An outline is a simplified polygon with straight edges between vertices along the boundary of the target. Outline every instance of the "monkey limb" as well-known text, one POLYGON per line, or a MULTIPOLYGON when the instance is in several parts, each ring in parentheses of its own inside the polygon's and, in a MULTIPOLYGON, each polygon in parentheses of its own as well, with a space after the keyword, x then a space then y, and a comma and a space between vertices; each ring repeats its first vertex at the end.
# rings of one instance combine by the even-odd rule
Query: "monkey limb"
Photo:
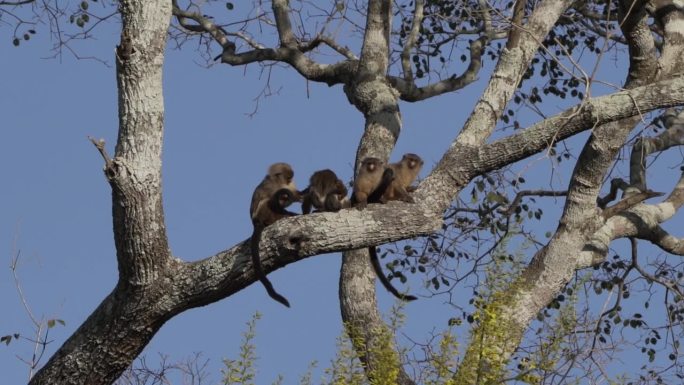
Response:
POLYGON ((253 265, 256 275, 266 289, 270 297, 288 307, 290 306, 286 298, 276 292, 263 270, 259 253, 259 244, 263 229, 280 219, 297 214, 285 210, 289 205, 301 199, 301 195, 297 190, 293 180, 294 173, 290 165, 286 163, 277 163, 270 166, 268 173, 254 191, 250 207, 250 214, 254 229, 250 241, 253 265))
POLYGON ((379 188, 369 197, 370 201, 378 201, 383 202, 394 200, 398 200, 406 202, 413 203, 413 198, 408 194, 415 189, 410 185, 414 182, 422 168, 424 162, 418 155, 411 153, 406 153, 399 162, 391 164, 387 167, 394 172, 394 178, 389 186, 383 190, 379 188))

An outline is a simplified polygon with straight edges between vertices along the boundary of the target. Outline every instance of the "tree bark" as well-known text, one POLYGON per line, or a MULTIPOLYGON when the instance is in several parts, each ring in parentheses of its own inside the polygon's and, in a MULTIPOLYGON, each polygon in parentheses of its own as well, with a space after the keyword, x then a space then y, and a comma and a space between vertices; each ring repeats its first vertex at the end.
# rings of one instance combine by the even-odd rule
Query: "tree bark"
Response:
POLYGON ((174 261, 170 258, 162 206, 161 185, 161 158, 163 127, 162 71, 167 32, 171 15, 171 5, 168 1, 158 0, 141 1, 125 0, 119 3, 123 27, 121 41, 116 52, 118 86, 119 90, 119 135, 114 159, 107 159, 105 173, 112 187, 112 204, 113 224, 119 271, 119 281, 114 290, 32 379, 30 384, 108 384, 114 382, 142 350, 156 332, 171 315, 166 304, 162 301, 174 261))
MULTIPOLYGON (((579 106, 493 143, 486 143, 542 40, 571 1, 541 1, 505 50, 486 91, 460 134, 435 169, 415 193, 416 205, 394 202, 384 205, 372 205, 362 211, 344 210, 339 213, 321 213, 285 219, 265 229, 261 249, 266 273, 315 254, 354 249, 344 254, 340 280, 341 313, 353 336, 363 343, 354 345, 369 373, 373 373, 375 330, 387 330, 378 312, 374 277, 365 247, 431 233, 441 227, 443 211, 472 178, 544 150, 554 142, 588 129, 595 129, 577 166, 559 230, 505 295, 496 296, 487 308, 499 315, 495 328, 505 333, 480 339, 500 347, 495 358, 481 356, 475 343, 468 350, 457 376, 458 384, 472 384, 485 369, 497 375, 532 318, 552 298, 576 270, 601 260, 611 241, 624 235, 645 238, 670 252, 684 253, 683 242, 664 232, 658 225, 672 216, 684 202, 683 178, 666 201, 654 206, 641 204, 606 218, 594 204, 604 176, 636 118, 609 125, 597 126, 660 108, 684 103, 684 77, 652 83, 651 75, 673 75, 682 67, 681 16, 665 2, 657 2, 658 16, 664 28, 664 47, 656 67, 650 32, 635 12, 621 24, 630 43, 631 75, 649 85, 589 100, 579 106)), ((180 20, 194 20, 200 24, 186 26, 210 33, 223 47, 222 61, 234 65, 263 60, 278 60, 292 65, 304 78, 334 84, 344 83, 347 96, 367 120, 357 154, 357 163, 368 155, 387 160, 402 128, 398 100, 427 97, 452 90, 455 84, 439 82, 421 91, 410 85, 411 76, 399 80, 388 75, 391 1, 373 0, 368 2, 367 27, 360 59, 348 53, 347 60, 334 64, 317 64, 305 54, 316 44, 299 42, 288 19, 288 1, 272 1, 281 46, 271 49, 260 48, 238 55, 228 37, 205 16, 178 9, 176 4, 159 0, 143 1, 120 1, 123 24, 121 42, 117 49, 120 123, 118 140, 112 160, 105 153, 105 174, 112 188, 112 215, 120 281, 112 292, 32 379, 31 384, 108 384, 114 382, 168 319, 185 310, 218 301, 256 282, 248 245, 244 243, 197 262, 185 263, 171 255, 165 230, 161 183, 161 156, 163 131, 162 64, 171 8, 180 20)), ((471 66, 479 67, 482 41, 471 44, 471 66)), ((410 385, 411 379, 399 368, 397 382, 410 385)), ((467 77, 473 78, 478 68, 469 68, 467 77)))

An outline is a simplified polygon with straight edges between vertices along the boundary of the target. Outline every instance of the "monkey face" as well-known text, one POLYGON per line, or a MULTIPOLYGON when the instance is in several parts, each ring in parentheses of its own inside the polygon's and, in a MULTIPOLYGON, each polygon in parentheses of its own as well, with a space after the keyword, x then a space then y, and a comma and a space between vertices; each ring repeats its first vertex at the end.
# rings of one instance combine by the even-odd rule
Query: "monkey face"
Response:
POLYGON ((422 159, 417 155, 416 154, 408 153, 403 156, 402 161, 403 162, 411 169, 418 167, 418 168, 422 167, 423 163, 422 159))
POLYGON ((371 157, 367 158, 365 158, 362 162, 362 166, 369 172, 374 172, 384 164, 384 162, 377 158, 371 157))
POLYGON ((285 181, 283 182, 289 183, 293 179, 294 173, 291 166, 289 164, 283 162, 277 163, 270 165, 268 175, 280 181, 285 181))

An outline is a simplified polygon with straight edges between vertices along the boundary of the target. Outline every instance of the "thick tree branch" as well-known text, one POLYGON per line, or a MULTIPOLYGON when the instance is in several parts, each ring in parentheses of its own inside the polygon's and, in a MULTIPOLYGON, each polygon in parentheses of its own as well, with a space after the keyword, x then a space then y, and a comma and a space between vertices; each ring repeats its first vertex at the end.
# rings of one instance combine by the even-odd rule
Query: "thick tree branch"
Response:
POLYGON ((653 226, 646 230, 639 233, 637 237, 651 242, 665 251, 680 256, 684 255, 684 239, 675 237, 671 235, 660 226, 653 226))
POLYGON ((162 67, 168 27, 171 15, 171 4, 165 0, 133 1, 120 1, 123 26, 121 40, 116 52, 119 99, 119 134, 114 156, 107 170, 112 192, 112 211, 115 243, 119 270, 119 280, 115 289, 51 358, 32 380, 30 384, 112 384, 137 356, 172 313, 167 308, 168 302, 160 301, 168 290, 169 277, 176 268, 176 262, 171 259, 166 235, 161 191, 161 159, 164 107, 162 93, 162 67))
POLYGON ((432 173, 420 185, 416 193, 421 196, 425 194, 435 195, 440 201, 444 199, 444 204, 441 208, 445 209, 457 191, 469 182, 471 178, 538 153, 558 142, 578 133, 611 122, 655 110, 684 104, 684 75, 637 88, 587 100, 582 105, 572 108, 507 137, 482 146, 471 146, 453 145, 432 173), (454 188, 433 189, 431 181, 434 175, 448 173, 447 181, 454 184, 454 188))
MULTIPOLYGON (((420 205, 391 202, 385 205, 369 205, 365 210, 361 211, 355 209, 343 210, 337 213, 321 213, 297 216, 281 220, 265 229, 262 237, 260 253, 264 270, 267 273, 314 255, 369 247, 412 237, 430 234, 441 229, 442 219, 440 214, 427 211, 420 205), (331 233, 339 235, 331 237, 331 233)), ((198 305, 203 305, 216 301, 244 288, 253 283, 256 279, 251 267, 250 251, 247 243, 240 243, 232 248, 200 261, 186 264, 186 274, 197 279, 179 281, 178 293, 183 297, 182 302, 191 302, 198 305)))
MULTIPOLYGON (((504 371, 509 357, 513 353, 532 319, 557 293, 572 277, 584 257, 581 252, 585 251, 594 254, 591 259, 605 255, 608 242, 604 241, 587 249, 587 242, 597 237, 597 232, 606 223, 598 214, 596 200, 606 171, 636 120, 632 118, 612 123, 594 130, 577 163, 569 186, 568 193, 558 229, 547 245, 536 254, 529 265, 508 289, 504 290, 487 305, 487 311, 495 313, 498 331, 492 333, 486 329, 486 322, 476 328, 473 334, 479 341, 469 346, 456 379, 466 383, 474 382, 479 376, 480 368, 496 372, 494 378, 498 378, 504 371), (497 354, 493 357, 487 357, 483 363, 479 352, 483 343, 488 347, 497 346, 497 354)), ((632 61, 632 71, 629 83, 631 87, 648 82, 652 79, 655 67, 651 66, 649 71, 642 65, 636 69, 632 61)), ((651 54, 646 57, 655 57, 655 51, 649 39, 631 41, 639 49, 651 54)), ((457 140, 455 148, 476 146, 478 141, 457 140)), ((476 138, 487 131, 481 127, 468 127, 476 138)), ((633 24, 640 32, 647 29, 644 17, 641 22, 633 24)), ((536 9, 527 25, 534 25, 536 9)), ((460 183, 463 176, 456 174, 455 183, 460 183)), ((626 31, 626 35, 637 31, 626 31)), ((494 112, 501 112, 493 107, 494 112)))
POLYGON ((499 61, 482 96, 478 102, 461 132, 456 139, 433 172, 421 183, 422 187, 415 193, 427 199, 423 194, 428 191, 434 192, 427 203, 442 211, 446 209, 453 198, 470 178, 460 173, 464 170, 459 163, 454 163, 456 159, 461 160, 462 151, 470 152, 482 146, 492 133, 497 122, 518 85, 521 78, 538 49, 543 38, 553 26, 564 11, 571 5, 573 1, 563 0, 564 1, 544 2, 540 3, 530 16, 525 32, 527 37, 520 40, 519 46, 505 49, 502 53, 499 61))
POLYGON ((288 0, 272 0, 272 7, 280 41, 282 46, 290 48, 294 48, 296 46, 297 40, 293 33, 289 15, 290 10, 289 7, 288 0))
POLYGON ((359 75, 362 81, 369 81, 371 78, 384 77, 387 72, 389 61, 390 36, 392 15, 392 2, 385 0, 368 0, 365 32, 361 51, 359 67, 359 75))

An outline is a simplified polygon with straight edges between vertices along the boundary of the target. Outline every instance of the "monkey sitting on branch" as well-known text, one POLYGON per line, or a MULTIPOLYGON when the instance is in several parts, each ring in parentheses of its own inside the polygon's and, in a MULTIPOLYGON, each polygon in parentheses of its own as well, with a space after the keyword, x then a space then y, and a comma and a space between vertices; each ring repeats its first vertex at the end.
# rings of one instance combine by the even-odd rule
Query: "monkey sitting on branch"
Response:
POLYGON ((424 162, 418 155, 411 153, 406 153, 399 162, 389 164, 388 168, 392 170, 393 179, 383 179, 383 183, 389 183, 389 187, 379 186, 368 198, 370 202, 375 202, 386 203, 387 201, 398 200, 410 203, 414 202, 409 193, 414 190, 412 184, 416 179, 422 167, 424 162))
POLYGON ((336 212, 343 208, 349 208, 351 205, 347 195, 348 191, 345 185, 332 170, 326 169, 317 171, 311 176, 309 185, 302 193, 303 202, 302 203, 302 213, 307 214, 311 212, 312 207, 319 211, 336 212))
POLYGON ((294 183, 293 179, 294 173, 291 166, 286 163, 275 163, 269 167, 268 173, 253 192, 250 208, 250 214, 254 229, 250 241, 252 260, 256 275, 266 289, 270 297, 290 308, 288 300, 283 296, 277 293, 263 271, 259 253, 259 244, 263 229, 280 219, 298 214, 287 211, 286 207, 297 201, 301 201, 301 196, 294 183))
MULTIPOLYGON (((362 160, 361 167, 354 184, 352 199, 352 204, 359 209, 365 208, 368 203, 384 203, 389 200, 400 200, 408 202, 414 202, 408 193, 409 186, 413 183, 422 167, 423 162, 421 158, 414 154, 405 154, 400 162, 391 164, 386 168, 383 161, 377 158, 369 157, 362 160)), ((402 294, 392 285, 384 274, 381 267, 375 245, 368 248, 371 263, 378 278, 386 289, 396 297, 405 301, 417 300, 415 296, 402 294)))

